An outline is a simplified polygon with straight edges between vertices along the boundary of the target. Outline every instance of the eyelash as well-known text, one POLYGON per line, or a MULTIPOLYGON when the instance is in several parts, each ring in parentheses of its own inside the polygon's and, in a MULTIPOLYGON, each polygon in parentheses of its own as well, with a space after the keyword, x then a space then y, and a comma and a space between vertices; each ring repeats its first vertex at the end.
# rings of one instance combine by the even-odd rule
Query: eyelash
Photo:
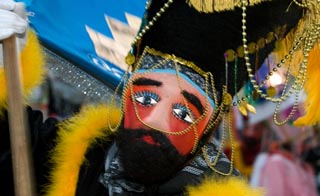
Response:
POLYGON ((188 110, 188 108, 184 105, 183 105, 180 103, 176 103, 172 105, 173 109, 173 115, 177 118, 181 120, 186 121, 188 123, 192 123, 194 121, 195 117, 194 113, 190 110, 188 110), (178 109, 181 111, 175 111, 178 109), (184 112, 183 114, 180 112, 184 112), (181 113, 179 114, 178 112, 179 112, 181 113), (182 115, 184 116, 181 116, 182 115))
POLYGON ((138 92, 134 94, 134 97, 137 102, 141 105, 148 107, 152 106, 153 105, 154 105, 160 101, 160 97, 156 94, 150 91, 140 91, 142 92, 138 92))

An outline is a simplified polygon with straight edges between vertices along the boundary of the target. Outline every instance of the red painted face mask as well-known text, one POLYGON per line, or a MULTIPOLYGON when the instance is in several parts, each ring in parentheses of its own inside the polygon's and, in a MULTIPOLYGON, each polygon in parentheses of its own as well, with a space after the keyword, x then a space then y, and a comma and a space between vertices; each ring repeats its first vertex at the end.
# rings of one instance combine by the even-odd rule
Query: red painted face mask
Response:
MULTIPOLYGON (((143 129, 153 131, 158 131, 163 132, 180 154, 185 155, 189 154, 193 149, 198 140, 202 137, 214 110, 212 104, 202 90, 189 80, 171 73, 161 72, 151 72, 147 73, 135 73, 132 77, 131 81, 125 95, 125 105, 124 128, 129 129, 143 129)), ((143 138, 146 142, 155 145, 159 145, 147 136, 143 138)))

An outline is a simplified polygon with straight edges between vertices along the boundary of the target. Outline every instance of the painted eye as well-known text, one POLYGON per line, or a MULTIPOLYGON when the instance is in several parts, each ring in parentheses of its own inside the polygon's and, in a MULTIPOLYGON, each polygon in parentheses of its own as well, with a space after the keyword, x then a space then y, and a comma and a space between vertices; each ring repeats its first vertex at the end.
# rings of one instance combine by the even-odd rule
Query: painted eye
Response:
POLYGON ((143 92, 138 92, 134 94, 134 97, 136 101, 140 104, 144 106, 148 106, 146 107, 152 106, 158 103, 160 99, 158 95, 152 92, 148 91, 141 91, 143 92))
POLYGON ((179 103, 177 103, 173 105, 173 112, 174 116, 181 120, 185 121, 189 123, 192 123, 194 120, 194 115, 191 111, 187 111, 189 110, 183 105, 179 103))

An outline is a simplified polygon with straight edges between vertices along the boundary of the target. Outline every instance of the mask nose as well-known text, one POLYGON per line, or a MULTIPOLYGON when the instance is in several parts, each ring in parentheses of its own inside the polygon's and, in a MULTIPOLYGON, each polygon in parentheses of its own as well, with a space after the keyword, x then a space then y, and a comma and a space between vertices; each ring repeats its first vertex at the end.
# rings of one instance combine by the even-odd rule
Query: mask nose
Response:
POLYGON ((143 118, 143 121, 152 128, 168 131, 170 130, 170 122, 171 106, 169 103, 163 103, 158 105, 150 111, 150 113, 143 118))

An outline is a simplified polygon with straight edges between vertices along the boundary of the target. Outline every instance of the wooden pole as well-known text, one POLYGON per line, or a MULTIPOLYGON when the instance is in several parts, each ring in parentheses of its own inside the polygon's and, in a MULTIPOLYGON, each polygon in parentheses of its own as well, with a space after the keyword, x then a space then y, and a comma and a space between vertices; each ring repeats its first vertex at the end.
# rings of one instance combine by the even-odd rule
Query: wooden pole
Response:
POLYGON ((2 41, 3 47, 3 59, 5 72, 7 91, 8 107, 8 111, 10 134, 11 150, 12 154, 13 170, 14 178, 15 196, 35 196, 35 189, 31 153, 30 141, 28 128, 26 118, 26 114, 22 92, 22 86, 20 74, 20 64, 18 56, 17 47, 16 36, 12 36, 2 41))

